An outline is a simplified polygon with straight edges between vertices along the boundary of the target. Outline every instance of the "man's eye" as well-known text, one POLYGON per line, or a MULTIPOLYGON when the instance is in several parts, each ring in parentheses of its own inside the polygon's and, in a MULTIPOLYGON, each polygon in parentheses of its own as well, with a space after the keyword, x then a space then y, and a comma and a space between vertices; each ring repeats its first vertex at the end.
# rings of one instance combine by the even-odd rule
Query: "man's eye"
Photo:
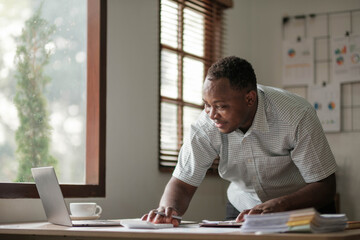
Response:
POLYGON ((225 109, 227 107, 224 105, 219 105, 215 107, 217 108, 216 109, 222 110, 220 109, 225 109))

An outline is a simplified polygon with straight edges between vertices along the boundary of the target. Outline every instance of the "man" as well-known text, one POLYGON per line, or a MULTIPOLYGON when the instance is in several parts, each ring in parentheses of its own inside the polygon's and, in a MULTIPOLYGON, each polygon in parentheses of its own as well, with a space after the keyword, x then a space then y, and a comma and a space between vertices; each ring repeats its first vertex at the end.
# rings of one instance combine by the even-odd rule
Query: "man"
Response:
POLYGON ((158 208, 143 216, 143 219, 157 223, 171 223, 175 226, 179 226, 179 221, 171 216, 184 214, 195 192, 215 158, 220 157, 218 170, 221 177, 231 182, 227 192, 229 202, 227 208, 227 219, 243 220, 245 214, 257 214, 284 211, 309 207, 314 207, 322 212, 332 212, 331 208, 336 190, 335 172, 337 167, 334 158, 314 109, 305 99, 280 89, 257 85, 255 73, 250 63, 237 57, 226 57, 213 64, 208 71, 203 88, 203 99, 205 108, 195 123, 191 126, 190 136, 185 140, 179 155, 178 163, 165 189, 158 208), (160 215, 155 212, 165 213, 160 215))

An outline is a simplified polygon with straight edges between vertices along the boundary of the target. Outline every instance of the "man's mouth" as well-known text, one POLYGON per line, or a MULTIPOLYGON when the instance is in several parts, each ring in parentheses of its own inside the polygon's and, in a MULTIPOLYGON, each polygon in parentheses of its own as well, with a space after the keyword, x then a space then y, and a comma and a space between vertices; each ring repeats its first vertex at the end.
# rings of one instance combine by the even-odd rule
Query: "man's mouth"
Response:
POLYGON ((224 125, 224 123, 222 122, 214 121, 216 127, 218 128, 222 128, 224 125))

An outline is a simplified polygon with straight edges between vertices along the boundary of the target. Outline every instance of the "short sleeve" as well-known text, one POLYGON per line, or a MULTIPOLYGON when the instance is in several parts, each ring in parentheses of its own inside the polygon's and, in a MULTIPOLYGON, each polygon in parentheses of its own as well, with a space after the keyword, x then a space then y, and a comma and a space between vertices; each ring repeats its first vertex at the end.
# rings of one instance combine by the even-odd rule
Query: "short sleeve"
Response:
POLYGON ((201 183, 205 176, 207 171, 211 166, 214 160, 218 155, 218 154, 214 147, 213 147, 209 138, 204 131, 195 124, 192 124, 189 136, 186 138, 179 154, 178 161, 177 165, 173 173, 173 176, 193 186, 198 187, 201 183))
POLYGON ((298 168, 306 183, 309 183, 319 181, 327 177, 336 171, 337 167, 335 160, 319 120, 314 109, 309 107, 300 121, 296 130, 295 136, 295 146, 291 153, 291 156, 295 164, 298 168))

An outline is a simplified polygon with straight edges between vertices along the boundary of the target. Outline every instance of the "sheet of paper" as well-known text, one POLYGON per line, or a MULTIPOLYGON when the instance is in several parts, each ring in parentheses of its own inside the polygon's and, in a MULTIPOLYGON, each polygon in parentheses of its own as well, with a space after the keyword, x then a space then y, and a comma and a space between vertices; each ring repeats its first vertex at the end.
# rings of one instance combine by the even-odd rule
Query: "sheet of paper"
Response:
POLYGON ((242 223, 243 222, 229 221, 214 221, 204 220, 198 225, 201 227, 230 227, 237 228, 241 227, 242 223))
POLYGON ((340 111, 340 84, 336 82, 334 83, 328 84, 325 86, 321 86, 317 85, 308 88, 308 101, 312 104, 316 111, 319 119, 325 132, 336 132, 340 131, 341 124, 340 111))
POLYGON ((125 227, 127 228, 138 229, 156 229, 169 228, 173 228, 173 225, 171 224, 157 224, 146 221, 144 221, 140 219, 129 219, 127 220, 120 220, 120 224, 125 227))
POLYGON ((360 79, 360 35, 351 35, 353 36, 336 37, 331 39, 331 47, 332 71, 333 79, 338 82, 359 81, 360 79))
MULTIPOLYGON (((154 231, 162 233, 175 233, 196 234, 209 234, 228 233, 239 232, 239 228, 229 228, 207 227, 199 227, 198 223, 194 224, 190 224, 180 225, 179 227, 165 228, 156 228, 152 229, 148 228, 133 228, 119 227, 99 228, 92 228, 100 231, 113 232, 132 232, 141 233, 154 232, 154 231)), ((72 228, 75 230, 79 230, 79 228, 72 228)), ((84 229, 85 228, 80 228, 80 230, 84 229)))
POLYGON ((314 83, 314 63, 313 59, 314 53, 314 47, 313 38, 308 38, 310 39, 305 39, 299 42, 295 42, 285 41, 283 43, 283 85, 286 86, 306 86, 314 83))

